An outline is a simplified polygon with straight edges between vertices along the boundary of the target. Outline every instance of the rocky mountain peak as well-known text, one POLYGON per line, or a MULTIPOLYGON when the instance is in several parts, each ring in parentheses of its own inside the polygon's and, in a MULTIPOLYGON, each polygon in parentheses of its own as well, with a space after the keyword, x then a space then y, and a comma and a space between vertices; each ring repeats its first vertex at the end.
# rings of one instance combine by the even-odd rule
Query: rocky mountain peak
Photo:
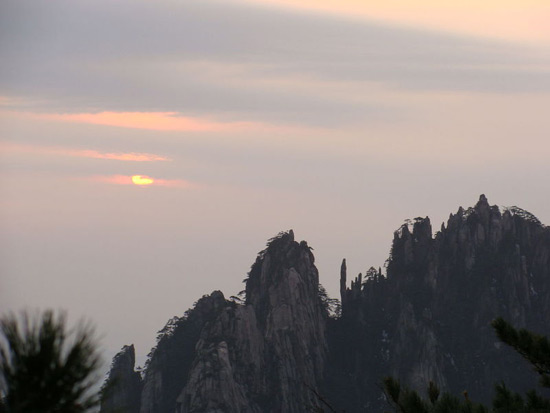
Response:
POLYGON ((290 230, 270 239, 265 249, 259 253, 246 281, 246 300, 244 305, 233 303, 225 308, 214 321, 205 325, 196 346, 196 355, 188 375, 189 380, 177 399, 178 412, 208 411, 241 412, 303 412, 311 402, 311 389, 316 389, 323 376, 326 348, 324 313, 319 295, 318 274, 311 251, 305 240, 299 243, 294 240, 294 232, 290 230))
POLYGON ((133 344, 129 345, 124 345, 120 351, 114 358, 112 363, 115 370, 127 370, 128 368, 133 369, 135 364, 135 349, 133 344))
POLYGON ((485 195, 483 194, 481 194, 478 201, 476 205, 476 208, 485 207, 489 207, 489 204, 487 199, 485 195))
POLYGON ((382 376, 393 375, 405 385, 423 391, 430 380, 456 395, 467 388, 473 400, 486 402, 491 398, 492 384, 501 380, 519 390, 536 385, 536 380, 514 353, 498 345, 489 322, 500 315, 514 324, 546 335, 550 334, 550 230, 528 212, 518 207, 500 208, 490 204, 482 194, 474 207, 458 209, 433 237, 430 219, 420 217, 407 221, 395 232, 386 274, 373 268, 351 280, 351 288, 347 287, 347 266, 345 258, 340 267, 341 312, 331 318, 327 312, 329 297, 319 284, 319 276, 311 249, 305 241, 296 242, 293 231, 282 232, 268 241, 266 248, 259 253, 246 278, 246 300, 227 300, 219 290, 204 296, 181 317, 174 317, 158 332, 157 345, 150 354, 142 382, 134 369, 134 346, 125 346, 115 358, 108 381, 117 377, 115 394, 104 393, 101 413, 112 412, 124 407, 128 413, 189 413, 193 412, 258 413, 320 411, 321 397, 340 410, 352 412, 381 411, 386 407, 379 386, 382 376))
POLYGON ((423 218, 419 217, 414 220, 412 236, 417 240, 424 240, 432 238, 432 228, 430 219, 427 217, 423 218))
POLYGON ((206 316, 217 313, 228 304, 222 292, 218 290, 214 290, 210 295, 206 295, 200 298, 195 305, 193 312, 195 316, 206 316))
MULTIPOLYGON (((246 281, 246 302, 227 301, 220 291, 215 291, 197 301, 194 307, 181 317, 173 317, 157 335, 157 344, 151 352, 146 366, 142 389, 134 392, 140 396, 141 405, 125 410, 131 413, 250 412, 302 412, 317 403, 314 392, 318 390, 323 378, 327 347, 325 335, 327 311, 320 290, 313 254, 305 241, 299 242, 294 241, 294 234, 291 229, 269 240, 266 248, 259 253, 246 281)), ((133 347, 125 347, 113 364, 112 376, 122 369, 127 375, 133 372, 133 347)), ((111 403, 106 398, 101 413, 111 412, 123 404, 111 403)), ((127 394, 128 378, 120 376, 122 386, 117 392, 117 397, 127 394)))
MULTIPOLYGON (((360 286, 357 281, 342 293, 343 322, 353 325, 353 332, 348 332, 348 346, 357 350, 347 358, 342 356, 342 372, 334 371, 332 375, 369 377, 361 372, 370 369, 374 377, 392 374, 421 392, 431 379, 455 394, 467 388, 474 399, 489 402, 493 383, 503 379, 517 389, 536 386, 536 378, 518 368, 522 363, 498 346, 490 325, 492 320, 500 316, 519 326, 547 333, 550 320, 547 315, 550 292, 550 230, 531 214, 518 207, 501 208, 490 204, 482 194, 475 206, 458 210, 433 238, 428 218, 407 220, 395 233, 386 278, 367 277, 360 286)), ((374 392, 366 397, 358 393, 355 403, 343 398, 338 404, 348 411, 358 411, 357 407, 376 400, 378 395, 374 392)), ((330 350, 331 357, 335 352, 334 346, 330 350)), ((380 404, 374 411, 382 409, 380 404)))
POLYGON ((249 273, 249 277, 246 281, 246 304, 254 307, 260 325, 266 325, 268 315, 273 309, 282 305, 287 306, 294 306, 307 301, 317 302, 319 281, 318 272, 314 264, 314 258, 309 247, 305 241, 299 243, 294 240, 294 232, 290 231, 281 233, 268 241, 267 248, 260 252, 249 273))
POLYGON ((113 359, 109 375, 102 389, 101 411, 106 412, 127 411, 134 412, 139 410, 140 404, 140 396, 142 384, 140 374, 134 371, 135 365, 135 350, 133 345, 125 345, 121 350, 113 359))

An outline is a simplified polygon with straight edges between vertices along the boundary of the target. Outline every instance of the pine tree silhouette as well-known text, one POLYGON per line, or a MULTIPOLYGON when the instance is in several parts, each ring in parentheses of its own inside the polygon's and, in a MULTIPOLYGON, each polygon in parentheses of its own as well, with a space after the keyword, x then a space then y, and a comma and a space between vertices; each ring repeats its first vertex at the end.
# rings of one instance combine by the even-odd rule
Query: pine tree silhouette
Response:
POLYGON ((75 413, 85 412, 98 405, 98 395, 93 393, 91 389, 99 378, 96 374, 100 361, 93 330, 89 324, 83 323, 73 330, 68 331, 66 325, 66 315, 49 310, 32 317, 23 312, 19 318, 12 314, 0 319, 0 388, 3 405, 0 410, 10 413, 48 413, 52 412, 75 413))
MULTIPOLYGON (((525 413, 550 412, 550 400, 543 397, 533 389, 526 393, 525 398, 521 395, 508 389, 504 383, 498 383, 494 386, 496 391, 493 401, 492 410, 480 404, 472 402, 465 391, 462 398, 446 393, 440 395, 440 391, 434 383, 430 382, 427 389, 427 393, 429 401, 425 401, 418 393, 412 390, 402 388, 398 380, 387 376, 383 381, 383 388, 389 403, 393 408, 395 412, 406 413, 451 413, 455 412, 472 413, 486 413, 490 411, 497 413, 525 413)), ((525 329, 518 330, 501 318, 497 318, 491 323, 499 339, 504 343, 512 347, 529 362, 540 376, 541 386, 550 388, 550 342, 547 337, 533 333, 525 329)))

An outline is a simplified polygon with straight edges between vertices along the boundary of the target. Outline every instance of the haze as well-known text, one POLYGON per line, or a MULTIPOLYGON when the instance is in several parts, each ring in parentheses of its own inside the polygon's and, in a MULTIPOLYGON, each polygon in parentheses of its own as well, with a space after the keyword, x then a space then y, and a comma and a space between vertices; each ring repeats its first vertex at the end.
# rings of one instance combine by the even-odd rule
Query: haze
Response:
POLYGON ((482 7, 471 1, 422 1, 413 9, 405 2, 299 1, 81 0, 2 0, 0 7, 0 133, 1 167, 0 312, 29 308, 64 308, 74 320, 84 315, 96 324, 106 352, 110 356, 125 344, 134 343, 141 361, 154 343, 155 334, 171 316, 183 314, 199 297, 220 288, 228 298, 243 289, 242 280, 267 239, 290 227, 313 247, 322 282, 333 296, 337 296, 338 270, 344 256, 351 274, 385 264, 394 232, 406 218, 430 215, 435 230, 459 205, 472 206, 483 192, 492 204, 521 206, 549 224, 550 126, 550 6, 547 1, 487 1, 482 7))

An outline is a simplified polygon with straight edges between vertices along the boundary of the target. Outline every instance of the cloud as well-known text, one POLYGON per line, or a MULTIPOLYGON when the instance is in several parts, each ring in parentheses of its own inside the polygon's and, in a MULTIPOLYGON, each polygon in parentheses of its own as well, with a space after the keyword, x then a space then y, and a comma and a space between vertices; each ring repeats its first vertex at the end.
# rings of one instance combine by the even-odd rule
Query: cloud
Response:
POLYGON ((506 40, 550 44, 550 30, 548 24, 548 16, 550 12, 550 6, 546 0, 485 0, 481 3, 474 0, 449 1, 417 0, 413 3, 408 0, 386 0, 382 2, 378 0, 246 0, 252 4, 267 5, 311 12, 338 14, 356 19, 375 19, 382 22, 411 26, 484 37, 492 37, 506 40))
POLYGON ((171 161, 171 159, 167 157, 150 153, 143 153, 133 152, 123 153, 101 152, 96 150, 82 149, 75 149, 59 147, 54 147, 35 145, 28 145, 0 142, 0 148, 6 152, 28 152, 50 154, 65 156, 99 159, 124 161, 133 162, 146 162, 171 161))
POLYGON ((124 161, 143 162, 166 161, 170 161, 170 158, 153 154, 147 153, 137 153, 133 152, 127 153, 102 153, 97 151, 91 150, 67 150, 62 153, 72 156, 83 157, 97 159, 117 160, 124 161))
MULTIPOLYGON (((129 129, 137 129, 147 131, 204 133, 242 133, 249 132, 258 133, 263 132, 274 133, 289 133, 309 131, 321 131, 323 125, 302 125, 298 122, 277 123, 276 121, 267 122, 234 120, 212 120, 212 116, 193 117, 187 116, 182 116, 176 112, 124 112, 106 111, 86 113, 53 113, 7 110, 0 110, 0 116, 13 119, 34 120, 70 124, 84 124, 106 126, 129 129)), ((101 157, 107 160, 107 156, 117 154, 102 154, 101 157)), ((94 156, 91 152, 87 154, 95 158, 101 156, 94 156)), ((126 159, 130 160, 140 160, 138 159, 126 159)))
POLYGON ((164 187, 189 189, 198 187, 197 185, 188 181, 180 179, 166 179, 156 178, 145 175, 94 175, 85 179, 94 182, 104 183, 116 185, 122 185, 142 187, 157 186, 164 187))
MULTIPOLYGON (((550 58, 546 48, 532 49, 504 42, 385 24, 379 21, 357 20, 228 2, 204 1, 136 1, 121 0, 116 8, 106 0, 73 2, 62 0, 36 0, 31 8, 23 7, 21 1, 5 0, 0 18, 3 64, 0 68, 0 88, 5 95, 24 96, 37 102, 29 110, 36 112, 53 110, 58 113, 95 114, 94 122, 115 122, 98 118, 98 111, 118 113, 149 112, 164 118, 175 118, 174 112, 185 114, 193 122, 185 124, 185 119, 161 119, 159 125, 169 128, 216 129, 241 120, 268 123, 313 125, 326 124, 337 125, 376 118, 381 115, 394 116, 397 108, 377 105, 375 100, 357 103, 357 96, 364 91, 363 83, 378 84, 389 90, 424 92, 459 91, 503 93, 550 93, 550 58), (357 85, 356 91, 347 97, 341 93, 320 94, 314 84, 334 84, 343 81, 357 85), (294 89, 295 79, 301 79, 306 88, 294 89)), ((130 121, 118 118, 116 123, 130 121)))
POLYGON ((98 112, 100 113, 54 114, 35 114, 34 116, 41 119, 68 122, 84 123, 127 128, 141 129, 163 131, 179 131, 202 132, 223 131, 254 128, 259 126, 251 122, 218 122, 195 118, 179 116, 176 112, 98 112))
POLYGON ((7 106, 13 104, 13 100, 6 96, 0 96, 0 106, 7 106))

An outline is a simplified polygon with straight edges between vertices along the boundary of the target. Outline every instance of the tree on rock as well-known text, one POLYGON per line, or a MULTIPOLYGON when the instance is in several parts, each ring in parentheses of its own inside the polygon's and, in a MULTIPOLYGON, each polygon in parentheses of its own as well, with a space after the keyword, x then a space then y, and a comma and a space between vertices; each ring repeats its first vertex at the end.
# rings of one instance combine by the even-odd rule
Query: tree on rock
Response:
MULTIPOLYGON (((487 413, 491 411, 495 413, 533 413, 550 411, 550 401, 540 395, 534 390, 527 392, 525 397, 508 389, 503 382, 495 385, 495 395, 493 402, 492 410, 480 404, 472 402, 465 391, 462 398, 446 393, 441 395, 439 390, 433 382, 429 383, 427 390, 428 402, 415 391, 401 387, 400 382, 391 377, 383 379, 383 388, 389 403, 398 413, 487 413)), ((550 343, 547 337, 533 333, 524 329, 518 330, 501 318, 497 318, 491 323, 499 339, 506 344, 512 347, 529 362, 540 376, 542 387, 550 388, 550 343)))
MULTIPOLYGON (((540 376, 540 382, 543 387, 550 388, 550 343, 547 337, 533 333, 525 329, 518 330, 501 318, 497 318, 491 323, 498 337, 503 342, 513 348, 529 362, 540 376)), ((541 396, 533 389, 526 393, 525 401, 520 394, 510 391, 503 383, 496 385, 496 395, 492 405, 495 412, 546 412, 550 411, 550 400, 546 399, 541 396), (510 410, 512 405, 514 410, 510 410)))
POLYGON ((418 393, 410 389, 402 388, 399 381, 387 376, 383 381, 384 389, 386 396, 396 412, 405 413, 486 413, 490 412, 486 407, 480 404, 470 401, 466 392, 463 398, 456 397, 448 393, 440 394, 440 390, 433 382, 429 382, 427 389, 428 401, 424 400, 418 393))

